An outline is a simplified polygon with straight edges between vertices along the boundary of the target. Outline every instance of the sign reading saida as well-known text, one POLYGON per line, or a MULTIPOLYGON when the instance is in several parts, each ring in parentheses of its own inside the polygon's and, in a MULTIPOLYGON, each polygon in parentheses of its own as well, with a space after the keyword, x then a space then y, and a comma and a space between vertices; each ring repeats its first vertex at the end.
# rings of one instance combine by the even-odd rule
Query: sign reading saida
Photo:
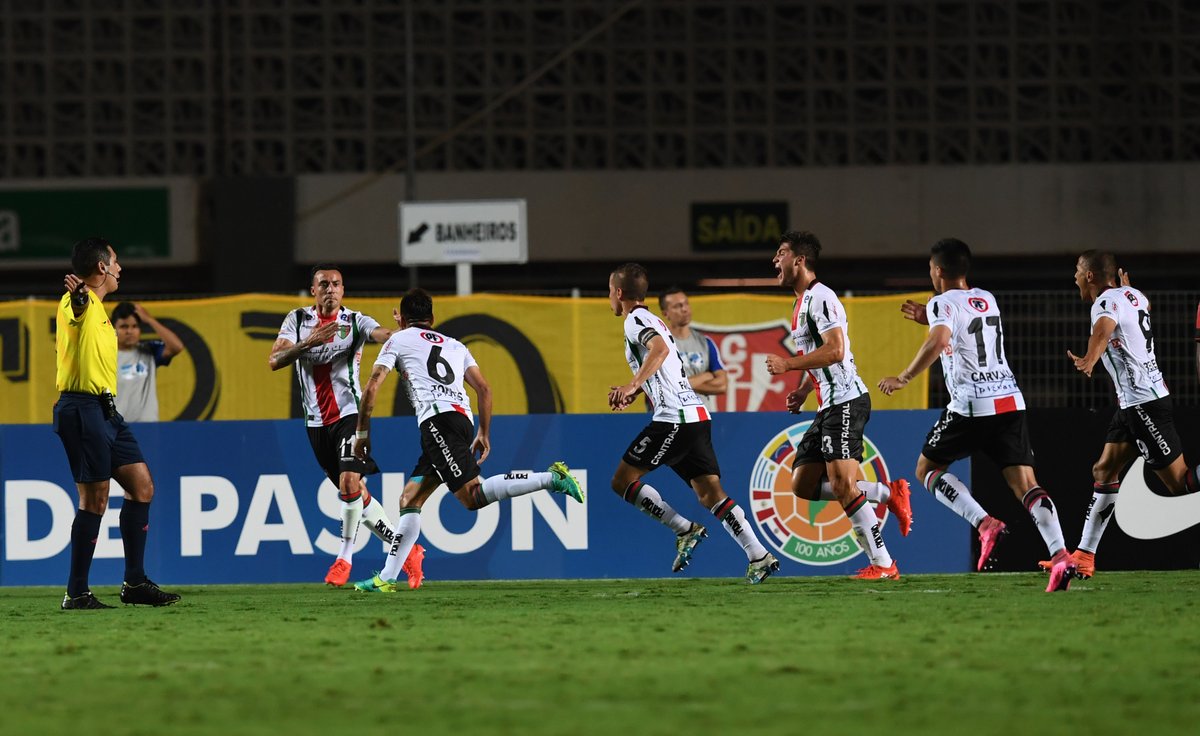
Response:
POLYGON ((788 219, 788 203, 784 201, 769 202, 691 203, 691 220, 692 248, 696 251, 762 250, 769 252, 778 246, 788 219))
POLYGON ((402 265, 446 265, 460 263, 527 263, 526 200, 467 200, 469 201, 403 202, 399 207, 400 261, 402 265))

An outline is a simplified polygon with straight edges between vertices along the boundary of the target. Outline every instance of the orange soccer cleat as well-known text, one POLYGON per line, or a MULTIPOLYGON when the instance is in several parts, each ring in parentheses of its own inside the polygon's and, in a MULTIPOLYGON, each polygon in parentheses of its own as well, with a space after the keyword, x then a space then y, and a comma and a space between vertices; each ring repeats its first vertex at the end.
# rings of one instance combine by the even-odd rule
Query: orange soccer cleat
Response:
POLYGON ((887 506, 888 510, 896 516, 901 536, 908 536, 912 526, 913 518, 911 507, 909 483, 904 479, 898 479, 888 483, 891 491, 887 506))
POLYGON ((415 589, 420 587, 424 578, 422 567, 423 560, 425 555, 425 550, 423 546, 418 543, 414 545, 402 566, 402 570, 407 576, 409 589, 415 589))
POLYGON ((888 579, 899 580, 900 576, 896 562, 894 560, 889 567, 881 567, 874 564, 859 570, 853 579, 872 580, 888 579))
POLYGON ((348 582, 351 570, 351 563, 338 557, 333 564, 325 577, 324 582, 330 586, 339 587, 343 586, 348 582))
MULTIPOLYGON (((1095 569, 1094 553, 1076 549, 1078 550, 1070 554, 1076 566, 1075 576, 1080 579, 1088 579, 1094 575, 1095 569)), ((1054 562, 1051 560, 1043 560, 1038 563, 1039 567, 1044 571, 1048 572, 1053 568, 1054 562)))

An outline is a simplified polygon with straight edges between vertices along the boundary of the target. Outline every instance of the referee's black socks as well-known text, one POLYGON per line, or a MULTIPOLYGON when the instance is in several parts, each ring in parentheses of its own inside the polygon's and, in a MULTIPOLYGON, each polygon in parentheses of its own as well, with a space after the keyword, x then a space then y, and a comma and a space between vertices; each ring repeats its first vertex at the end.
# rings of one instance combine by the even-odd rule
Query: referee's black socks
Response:
POLYGON ((89 591, 89 573, 98 538, 102 516, 85 510, 78 510, 71 529, 70 572, 67 589, 68 595, 73 598, 81 595, 89 591))
POLYGON ((147 580, 144 568, 144 557, 147 535, 150 503, 127 499, 123 501, 119 519, 119 523, 124 549, 125 567, 124 582, 133 585, 139 585, 147 580))

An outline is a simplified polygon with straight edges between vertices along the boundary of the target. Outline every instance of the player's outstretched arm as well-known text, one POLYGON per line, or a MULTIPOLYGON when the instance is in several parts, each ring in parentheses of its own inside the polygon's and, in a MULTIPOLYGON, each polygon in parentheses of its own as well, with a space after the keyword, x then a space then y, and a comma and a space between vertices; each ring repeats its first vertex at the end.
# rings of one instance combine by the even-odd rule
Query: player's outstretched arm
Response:
POLYGON ((479 405, 479 426, 471 447, 473 452, 477 454, 479 463, 483 463, 490 452, 490 425, 492 414, 492 393, 489 385, 478 366, 474 365, 467 369, 464 378, 466 382, 476 393, 479 405))
POLYGON ((1067 355, 1072 361, 1076 369, 1090 378, 1095 365, 1103 354, 1116 327, 1116 321, 1108 317, 1102 315, 1093 326, 1092 332, 1089 338, 1087 353, 1082 357, 1074 355, 1072 351, 1068 350, 1067 355))
POLYGON ((921 303, 908 299, 901 306, 902 313, 905 319, 908 319, 923 325, 928 325, 928 321, 926 307, 926 303, 921 303))
POLYGON ((951 331, 947 325, 937 325, 931 329, 925 341, 919 349, 908 367, 897 376, 887 377, 879 381, 878 388, 886 395, 890 395, 906 386, 911 380, 933 364, 950 343, 951 331))
POLYGON ((388 367, 380 365, 375 365, 370 378, 364 390, 363 397, 360 403, 356 429, 356 437, 353 452, 356 457, 365 458, 370 452, 370 422, 379 388, 390 371, 388 367))
POLYGON ((384 327, 380 326, 372 329, 368 336, 369 341, 379 344, 386 342, 389 337, 398 330, 390 330, 384 327))

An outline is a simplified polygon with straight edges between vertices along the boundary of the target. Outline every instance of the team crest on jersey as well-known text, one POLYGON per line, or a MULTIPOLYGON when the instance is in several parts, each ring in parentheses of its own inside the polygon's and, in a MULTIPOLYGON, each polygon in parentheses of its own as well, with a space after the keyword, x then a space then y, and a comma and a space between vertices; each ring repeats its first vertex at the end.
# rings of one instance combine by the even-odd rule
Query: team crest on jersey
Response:
POLYGON ((1139 301, 1135 295, 1132 292, 1126 291, 1124 293, 1125 297, 1129 300, 1132 305, 1136 307, 1139 306, 1139 301))
MULTIPOLYGON (((823 566, 838 564, 851 559, 862 553, 854 538, 850 522, 838 502, 808 501, 797 497, 791 492, 792 466, 797 446, 812 422, 806 421, 792 425, 777 434, 765 445, 755 463, 750 478, 750 494, 753 517, 763 536, 777 551, 801 564, 823 566)), ((889 481, 887 466, 877 447, 864 435, 862 468, 867 481, 889 481)), ((874 512, 882 522, 888 517, 886 507, 881 505, 874 512)))
POLYGON ((436 333, 430 332, 421 332, 420 335, 425 340, 436 344, 444 342, 444 337, 436 333))
POLYGON ((346 339, 349 335, 351 331, 351 326, 347 324, 339 324, 337 328, 337 339, 346 339))
POLYGON ((988 302, 984 299, 980 297, 972 297, 968 299, 968 304, 977 311, 981 312, 985 312, 988 310, 989 306, 988 302))

